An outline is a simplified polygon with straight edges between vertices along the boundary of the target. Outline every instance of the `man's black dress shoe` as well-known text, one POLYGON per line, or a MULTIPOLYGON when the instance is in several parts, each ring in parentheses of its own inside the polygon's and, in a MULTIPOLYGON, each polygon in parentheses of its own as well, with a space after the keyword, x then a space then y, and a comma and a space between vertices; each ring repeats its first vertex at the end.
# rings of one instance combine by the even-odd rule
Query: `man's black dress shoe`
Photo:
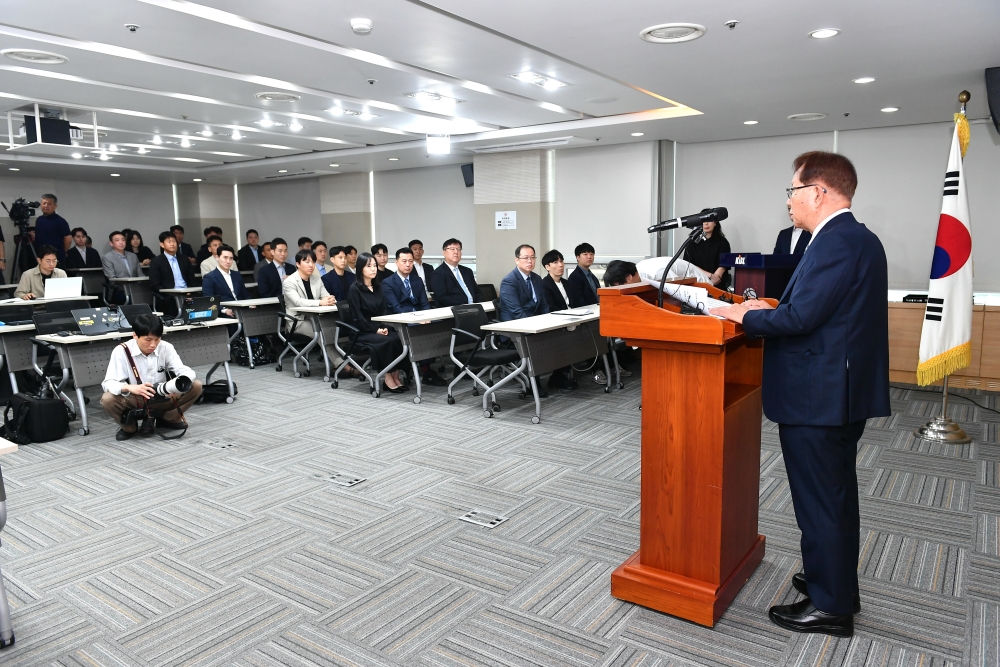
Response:
POLYGON ((134 434, 134 432, 125 431, 123 428, 119 428, 115 435, 116 441, 124 441, 130 439, 134 434))
POLYGON ((438 375, 434 374, 432 375, 425 375, 422 380, 422 384, 430 386, 447 386, 449 383, 438 375))
POLYGON ((782 627, 796 632, 807 633, 821 633, 839 637, 849 637, 853 635, 854 627, 852 614, 835 615, 818 610, 808 597, 790 605, 772 606, 769 611, 769 617, 773 622, 782 627))
POLYGON ((180 422, 169 421, 162 418, 158 418, 155 422, 157 428, 161 428, 175 430, 182 430, 188 428, 187 424, 180 422))
MULTIPOLYGON (((809 594, 807 584, 803 573, 797 573, 793 575, 792 580, 793 587, 801 594, 808 597, 809 594)), ((860 613, 861 609, 860 596, 855 594, 853 602, 853 613, 860 613)))

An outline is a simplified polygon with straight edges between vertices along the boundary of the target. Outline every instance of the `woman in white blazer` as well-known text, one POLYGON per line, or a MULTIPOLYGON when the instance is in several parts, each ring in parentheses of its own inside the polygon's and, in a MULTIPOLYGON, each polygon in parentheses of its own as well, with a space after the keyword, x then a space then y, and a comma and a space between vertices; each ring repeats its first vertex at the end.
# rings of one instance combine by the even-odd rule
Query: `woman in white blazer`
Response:
POLYGON ((333 305, 337 299, 326 290, 319 274, 315 270, 315 256, 311 250, 299 250, 295 256, 296 273, 286 277, 282 285, 282 290, 288 314, 293 316, 299 321, 294 333, 312 337, 314 333, 311 321, 303 315, 296 312, 296 307, 323 306, 333 305))

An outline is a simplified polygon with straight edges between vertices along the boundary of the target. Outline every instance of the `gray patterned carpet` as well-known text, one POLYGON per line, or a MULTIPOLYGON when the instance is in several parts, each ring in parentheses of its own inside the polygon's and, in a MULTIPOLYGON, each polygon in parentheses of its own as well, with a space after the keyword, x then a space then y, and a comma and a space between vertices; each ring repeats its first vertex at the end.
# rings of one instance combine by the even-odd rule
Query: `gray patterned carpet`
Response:
MULTIPOLYGON (((542 425, 529 425, 529 404, 508 393, 499 399, 505 411, 488 421, 466 388, 455 406, 445 405, 443 389, 430 389, 421 405, 412 405, 411 394, 373 399, 353 380, 334 392, 317 377, 299 379, 265 368, 233 370, 241 391, 235 405, 198 406, 189 414, 193 429, 181 440, 138 439, 118 444, 111 421, 95 411, 91 436, 26 447, 2 460, 11 511, 0 554, 14 613, 16 644, 0 653, 1 665, 174 665, 541 666, 797 665, 997 665, 1000 639, 1000 416, 955 400, 953 413, 976 440, 970 447, 941 446, 915 441, 909 431, 938 410, 934 395, 894 389, 892 417, 870 423, 857 453, 862 497, 862 603, 853 639, 795 635, 770 624, 767 607, 797 599, 789 580, 799 568, 797 533, 774 424, 763 422, 759 528, 768 540, 766 559, 715 629, 707 629, 616 600, 609 596, 609 573, 639 545, 639 380, 608 396, 589 381, 575 394, 555 392, 545 401, 542 425), (473 508, 510 517, 492 531, 457 519, 473 508), (329 480, 337 473, 368 478, 352 488, 329 480)), ((997 395, 975 397, 997 409, 997 395)))

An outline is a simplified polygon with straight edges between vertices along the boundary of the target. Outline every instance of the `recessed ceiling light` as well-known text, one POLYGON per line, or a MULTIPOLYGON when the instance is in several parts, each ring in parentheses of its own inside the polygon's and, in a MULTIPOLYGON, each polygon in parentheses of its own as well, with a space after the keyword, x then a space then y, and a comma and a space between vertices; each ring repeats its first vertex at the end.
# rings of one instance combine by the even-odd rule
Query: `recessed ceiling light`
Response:
POLYGON ((443 155, 450 154, 451 143, 450 140, 450 135, 442 134, 428 134, 426 137, 426 146, 428 155, 443 155))
POLYGON ((758 121, 754 120, 747 120, 749 121, 744 121, 743 125, 754 125, 758 124, 758 121))
POLYGON ((895 107, 885 107, 887 108, 882 108, 881 111, 887 113, 892 113, 898 111, 899 109, 895 107))
POLYGON ((859 84, 863 84, 870 83, 875 81, 875 77, 861 77, 853 80, 854 83, 859 84))
POLYGON ((235 140, 240 140, 244 137, 243 136, 238 130, 236 130, 231 133, 230 137, 235 140))
POLYGON ((207 130, 200 131, 199 134, 206 137, 209 137, 213 135, 213 131, 205 129, 207 130))
POLYGON ((548 90, 554 90, 568 85, 550 77, 531 71, 525 71, 523 72, 507 75, 517 80, 533 84, 548 90))
POLYGON ((68 57, 58 54, 44 51, 29 49, 12 48, 8 49, 0 50, 0 54, 14 60, 35 64, 47 64, 52 65, 68 63, 68 57))
POLYGON ((120 177, 120 174, 116 173, 113 173, 109 175, 112 177, 120 177))
POLYGON ((371 19, 363 18, 355 18, 350 20, 350 24, 354 33, 358 35, 367 35, 371 33, 373 29, 373 22, 371 19))
POLYGON ((825 28, 827 29, 821 29, 815 30, 809 33, 809 37, 816 39, 825 39, 833 37, 840 33, 840 29, 825 28))
POLYGON ((333 163, 335 164, 331 164, 328 166, 335 168, 340 166, 339 164, 333 163))
POLYGON ((202 182, 203 179, 199 178, 193 178, 192 181, 195 182, 202 182))
POLYGON ((281 169, 280 171, 279 169, 277 173, 287 173, 287 169, 281 169))
POLYGON ((631 133, 631 136, 635 137, 639 137, 644 136, 644 133, 640 132, 635 132, 631 133))
POLYGON ((291 102, 299 100, 301 96, 289 93, 270 91, 265 91, 263 92, 255 93, 254 97, 260 100, 274 102, 291 102))
POLYGON ((390 161, 397 161, 400 159, 395 157, 391 157, 387 159, 390 161))
POLYGON ((645 41, 658 44, 677 43, 691 41, 699 38, 707 32, 707 28, 702 25, 690 23, 666 23, 648 27, 640 32, 640 38, 645 41))
POLYGON ((183 147, 187 148, 193 146, 188 138, 184 137, 185 138, 182 138, 180 142, 180 146, 183 147))
POLYGON ((272 127, 276 123, 269 119, 262 119, 257 121, 256 120, 256 124, 266 128, 272 127))
POLYGON ((163 143, 163 142, 162 138, 158 135, 154 135, 153 139, 150 141, 154 144, 159 145, 163 143))
POLYGON ((149 152, 147 148, 141 146, 137 149, 137 153, 141 154, 145 154, 149 152))
POLYGON ((787 117, 788 120, 799 121, 804 122, 820 120, 826 117, 826 113, 811 112, 803 113, 793 114, 787 117))
POLYGON ((587 99, 587 102, 597 104, 604 104, 611 103, 617 101, 617 98, 611 97, 596 97, 587 99))
POLYGON ((417 91, 419 92, 406 94, 407 97, 426 102, 436 102, 446 104, 451 104, 464 103, 464 100, 454 98, 428 91, 417 91))
POLYGON ((366 111, 359 114, 358 113, 358 118, 364 120, 369 120, 376 117, 377 116, 366 111))
POLYGON ((107 153, 101 153, 99 157, 100 161, 107 161, 111 159, 111 155, 110 157, 107 153))
POLYGON ((294 131, 298 131, 303 129, 302 125, 296 122, 293 122, 288 126, 290 130, 294 131))
POLYGON ((20 169, 18 168, 9 168, 9 171, 20 171, 20 169))
POLYGON ((116 144, 110 144, 109 146, 109 150, 113 152, 118 152, 119 149, 118 148, 116 144))
POLYGON ((72 152, 71 157, 75 159, 80 159, 83 157, 81 153, 73 153, 72 152))

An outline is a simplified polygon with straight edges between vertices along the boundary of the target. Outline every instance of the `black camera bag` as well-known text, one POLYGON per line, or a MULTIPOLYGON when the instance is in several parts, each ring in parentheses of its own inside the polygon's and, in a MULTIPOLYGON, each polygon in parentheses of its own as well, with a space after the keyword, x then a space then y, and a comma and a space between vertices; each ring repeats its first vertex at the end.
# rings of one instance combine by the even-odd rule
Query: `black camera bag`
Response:
POLYGON ((47 442, 63 438, 68 431, 70 421, 67 407, 60 399, 39 397, 24 393, 17 393, 9 399, 4 412, 4 423, 5 437, 19 444, 47 442))
MULTIPOLYGON (((225 403, 229 397, 229 389, 227 380, 216 380, 209 384, 203 386, 200 402, 217 403, 225 403)), ((239 393, 235 381, 233 384, 234 395, 239 393)))

